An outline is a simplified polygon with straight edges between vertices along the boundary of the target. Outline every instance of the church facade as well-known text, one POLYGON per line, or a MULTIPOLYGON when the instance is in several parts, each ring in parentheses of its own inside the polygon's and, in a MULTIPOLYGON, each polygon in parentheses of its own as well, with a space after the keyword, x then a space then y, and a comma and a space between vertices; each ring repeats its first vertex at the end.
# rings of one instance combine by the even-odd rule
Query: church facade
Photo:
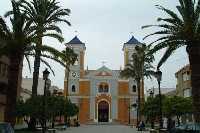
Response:
MULTIPOLYGON (((137 103, 137 88, 135 79, 125 79, 120 76, 120 70, 112 70, 104 65, 100 68, 96 70, 92 70, 84 69, 84 56, 86 49, 85 44, 79 40, 79 39, 76 35, 71 41, 66 44, 67 45, 73 48, 73 49, 78 56, 78 59, 74 65, 70 67, 70 72, 66 71, 65 70, 64 91, 64 95, 68 97, 72 102, 78 105, 79 109, 79 114, 78 116, 80 123, 85 124, 92 122, 118 122, 122 124, 136 123, 137 115, 137 110, 131 107, 132 104, 137 103)), ((124 44, 123 48, 124 54, 124 64, 126 65, 130 60, 132 55, 135 50, 135 46, 142 44, 133 37, 130 40, 124 44)), ((141 98, 144 98, 144 88, 142 82, 141 93, 141 98)))

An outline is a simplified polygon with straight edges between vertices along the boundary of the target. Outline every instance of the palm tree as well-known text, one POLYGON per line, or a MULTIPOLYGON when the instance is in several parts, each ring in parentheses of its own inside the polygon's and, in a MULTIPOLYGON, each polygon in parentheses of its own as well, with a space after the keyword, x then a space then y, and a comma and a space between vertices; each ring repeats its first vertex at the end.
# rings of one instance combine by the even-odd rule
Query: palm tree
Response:
POLYGON ((60 3, 55 0, 33 0, 30 2, 25 1, 27 0, 21 0, 21 6, 23 10, 26 14, 27 19, 31 25, 30 29, 33 29, 37 35, 36 46, 35 54, 36 54, 34 62, 33 82, 32 89, 32 96, 36 96, 37 95, 37 91, 39 72, 40 64, 41 50, 40 50, 42 45, 43 45, 42 41, 43 37, 47 36, 48 37, 52 37, 58 40, 58 41, 63 42, 64 40, 62 36, 61 37, 62 32, 60 28, 57 25, 56 27, 56 23, 63 22, 68 24, 69 25, 71 24, 65 19, 62 18, 65 17, 69 15, 70 11, 69 9, 62 9, 58 4, 60 3))
MULTIPOLYGON (((29 65, 29 68, 31 68, 28 56, 35 56, 35 46, 32 44, 36 41, 37 36, 30 27, 30 23, 27 22, 25 13, 21 12, 19 5, 19 3, 14 0, 12 0, 12 11, 7 12, 4 17, 10 17, 11 24, 11 28, 9 28, 2 17, 0 17, 0 40, 1 44, 0 49, 0 56, 5 55, 9 58, 10 61, 8 73, 8 81, 7 102, 6 112, 5 117, 5 121, 10 122, 13 126, 15 122, 15 117, 13 113, 14 113, 15 109, 17 93, 17 91, 21 85, 21 78, 24 55, 27 60, 29 65)), ((58 51, 53 48, 45 45, 41 47, 42 54, 41 52, 42 57, 52 59, 56 61, 62 65, 65 66, 61 58, 65 58, 64 54, 58 51)), ((50 66, 43 58, 40 59, 47 67, 51 67, 50 66)))
POLYGON ((27 46, 31 46, 31 42, 36 37, 28 31, 30 31, 28 27, 31 26, 26 22, 25 18, 25 14, 20 11, 18 3, 13 0, 12 1, 12 17, 10 17, 11 24, 12 26, 11 31, 9 28, 2 17, 0 17, 0 41, 2 45, 1 44, 0 51, 0 56, 5 55, 9 58, 10 62, 8 73, 8 81, 7 100, 7 104, 5 117, 5 121, 9 122, 13 125, 15 122, 15 117, 13 117, 13 114, 15 109, 17 93, 17 89, 19 89, 20 85, 20 76, 24 55, 24 51, 28 50, 27 49, 27 46))
MULTIPOLYGON (((61 52, 65 55, 65 58, 63 58, 63 62, 65 62, 66 68, 66 74, 67 82, 66 86, 68 89, 69 77, 70 69, 70 65, 72 65, 76 62, 77 58, 77 54, 75 53, 74 52, 72 48, 68 47, 66 47, 66 49, 61 52)), ((64 96, 67 96, 67 92, 64 92, 64 96)))
POLYGON ((166 48, 166 50, 163 56, 159 62, 157 68, 159 69, 164 62, 179 48, 183 46, 186 46, 186 50, 188 54, 189 58, 190 66, 192 72, 191 73, 192 95, 193 101, 194 111, 196 122, 200 123, 200 81, 200 69, 199 71, 200 63, 199 59, 200 57, 200 20, 199 22, 200 16, 200 0, 179 0, 179 5, 175 7, 178 9, 178 14, 173 11, 165 8, 161 6, 157 5, 157 8, 161 10, 169 16, 165 18, 160 18, 156 19, 161 23, 157 25, 151 25, 143 26, 143 28, 153 27, 154 26, 159 28, 159 30, 151 34, 147 35, 144 39, 150 36, 158 35, 158 39, 157 39, 150 44, 156 44, 153 51, 151 52, 155 52, 161 49, 166 48))
POLYGON ((151 74, 154 74, 154 71, 152 71, 153 67, 151 64, 154 60, 154 57, 150 52, 149 53, 151 45, 147 46, 144 44, 140 45, 142 46, 138 46, 138 45, 135 47, 136 51, 137 52, 133 53, 131 63, 127 64, 124 70, 122 70, 120 74, 121 74, 122 77, 130 78, 134 78, 136 80, 138 93, 137 110, 137 124, 138 126, 140 119, 141 121, 141 116, 140 112, 141 108, 141 103, 145 101, 141 101, 141 82, 143 82, 144 76, 147 77, 151 77, 151 74))

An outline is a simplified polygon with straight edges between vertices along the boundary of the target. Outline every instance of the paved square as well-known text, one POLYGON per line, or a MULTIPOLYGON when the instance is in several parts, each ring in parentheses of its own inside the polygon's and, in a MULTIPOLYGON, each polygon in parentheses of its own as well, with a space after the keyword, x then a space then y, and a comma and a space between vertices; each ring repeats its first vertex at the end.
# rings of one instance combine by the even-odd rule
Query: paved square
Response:
POLYGON ((144 131, 135 131, 137 130, 136 128, 132 128, 128 126, 118 125, 83 125, 79 127, 72 127, 65 130, 66 131, 58 132, 59 133, 148 133, 150 132, 144 131))

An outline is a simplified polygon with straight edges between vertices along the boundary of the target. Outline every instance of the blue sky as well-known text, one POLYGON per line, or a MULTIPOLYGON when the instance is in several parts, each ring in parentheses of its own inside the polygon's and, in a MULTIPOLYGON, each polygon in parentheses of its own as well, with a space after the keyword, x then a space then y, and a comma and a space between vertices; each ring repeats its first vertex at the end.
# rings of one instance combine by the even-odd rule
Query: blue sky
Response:
MULTIPOLYGON (((130 39, 131 35, 133 35, 141 42, 149 43, 156 38, 144 40, 141 39, 146 35, 156 30, 148 29, 141 29, 141 26, 156 23, 156 18, 166 16, 160 10, 156 9, 155 5, 159 4, 168 8, 175 10, 178 0, 59 0, 63 8, 67 8, 71 9, 71 14, 67 19, 71 22, 72 26, 70 27, 64 24, 60 24, 63 30, 63 34, 65 38, 65 42, 69 41, 77 34, 81 41, 86 42, 85 68, 87 65, 91 69, 97 69, 102 66, 102 61, 107 61, 106 65, 111 69, 119 69, 123 64, 123 54, 122 50, 123 44, 130 39), (79 31, 76 34, 75 31, 79 31)), ((162 67, 163 75, 162 87, 167 87, 171 88, 176 86, 176 81, 174 73, 183 66, 188 63, 187 55, 184 48, 180 48, 162 67)), ((52 65, 53 69, 55 70, 56 76, 50 75, 53 84, 63 88, 64 76, 64 68, 58 64, 51 61, 49 61, 52 65)), ((0 15, 3 15, 10 7, 10 0, 0 0, 0 15)), ((52 39, 45 39, 44 43, 55 47, 61 50, 64 48, 64 44, 59 44, 56 40, 52 39)), ((145 84, 145 88, 157 87, 155 80, 146 80, 145 84)), ((29 71, 26 63, 24 63, 23 76, 33 77, 29 71)), ((163 51, 161 51, 156 54, 156 60, 154 64, 158 61, 160 56, 162 55, 163 51)), ((45 69, 42 65, 41 72, 45 69)))

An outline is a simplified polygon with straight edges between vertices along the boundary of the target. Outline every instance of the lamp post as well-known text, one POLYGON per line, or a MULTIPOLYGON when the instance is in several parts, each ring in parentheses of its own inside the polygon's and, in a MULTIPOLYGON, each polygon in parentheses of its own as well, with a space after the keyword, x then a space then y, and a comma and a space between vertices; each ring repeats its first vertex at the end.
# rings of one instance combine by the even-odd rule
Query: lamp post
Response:
POLYGON ((162 129, 163 128, 162 115, 162 99, 160 85, 162 78, 162 73, 159 69, 155 72, 155 76, 156 78, 158 83, 159 95, 159 128, 162 129))
POLYGON ((129 104, 128 109, 129 113, 128 111, 129 116, 128 123, 130 126, 130 114, 131 106, 129 104))
MULTIPOLYGON (((151 128, 154 129, 154 125, 153 116, 153 107, 151 107, 151 114, 152 112, 151 119, 151 128)), ((151 92, 149 93, 151 98, 153 99, 154 95, 154 87, 153 90, 149 91, 151 92)))
POLYGON ((45 133, 46 129, 46 112, 45 114, 46 110, 46 99, 47 87, 48 77, 50 73, 47 68, 43 71, 43 80, 45 81, 44 86, 44 90, 43 105, 43 127, 42 132, 45 133))

